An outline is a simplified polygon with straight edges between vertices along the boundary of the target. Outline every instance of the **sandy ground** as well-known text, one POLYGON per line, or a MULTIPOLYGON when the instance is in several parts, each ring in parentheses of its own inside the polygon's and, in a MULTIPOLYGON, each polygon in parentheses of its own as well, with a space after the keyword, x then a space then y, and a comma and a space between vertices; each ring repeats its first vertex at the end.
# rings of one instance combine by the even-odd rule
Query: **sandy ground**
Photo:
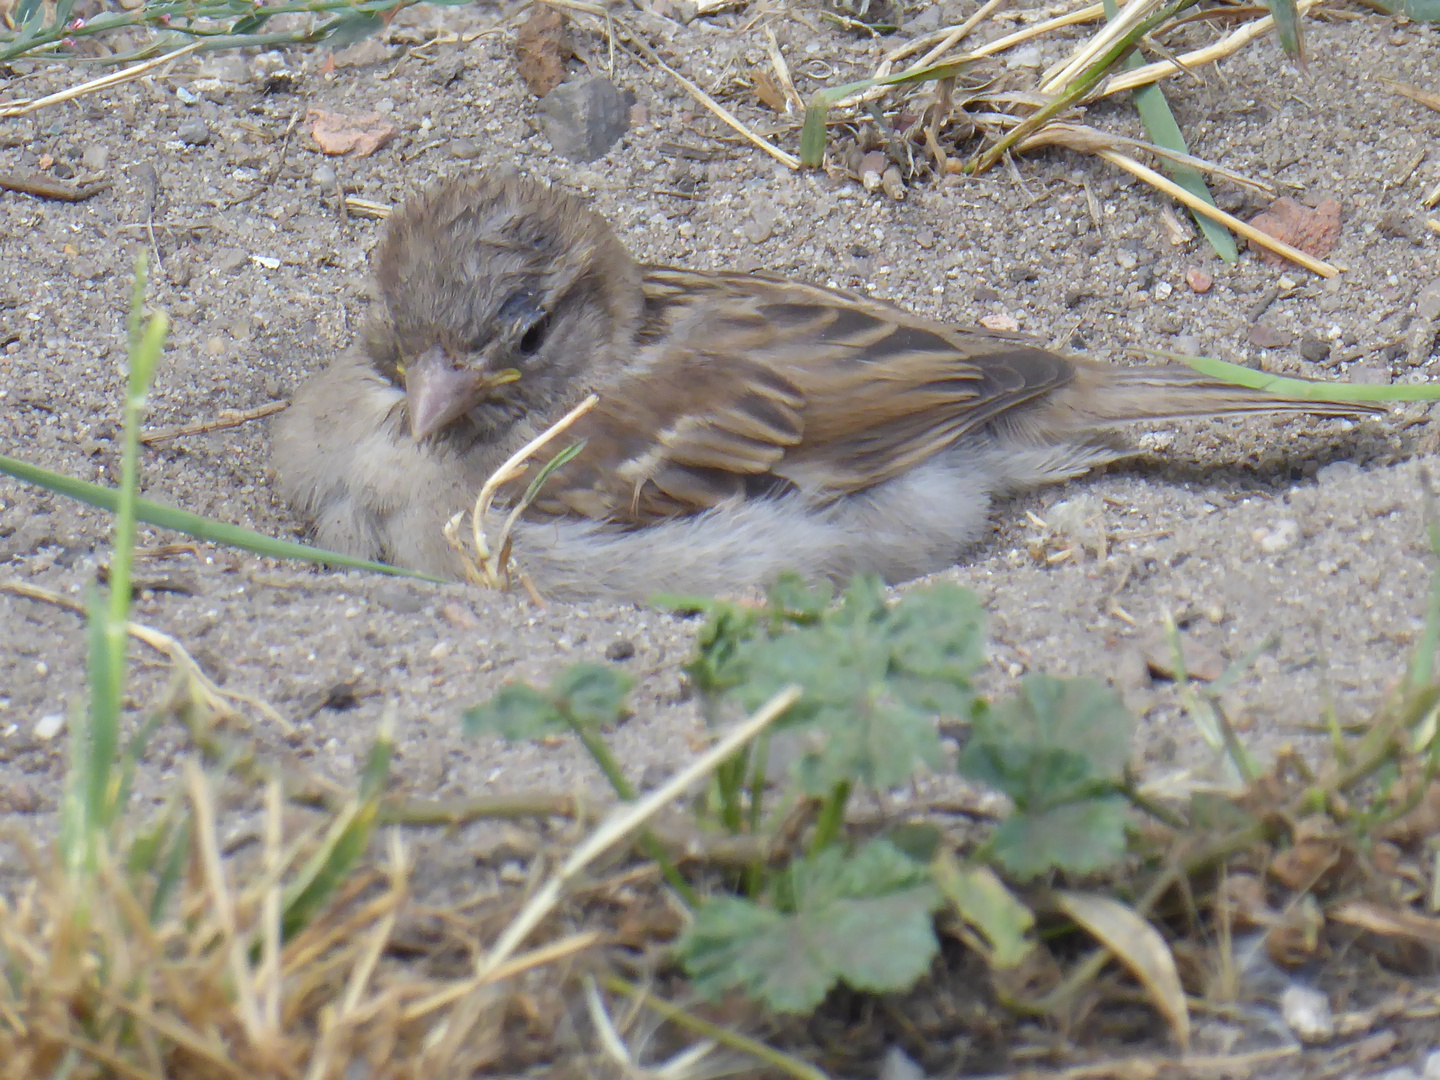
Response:
MULTIPOLYGON (((615 81, 636 95, 633 127, 606 157, 582 166, 558 157, 538 130, 536 102, 516 76, 506 32, 407 54, 436 28, 486 30, 501 13, 483 5, 407 12, 387 43, 367 42, 326 75, 320 51, 194 59, 122 88, 0 124, 0 169, 49 167, 113 181, 111 190, 78 205, 0 196, 0 443, 6 453, 89 480, 115 481, 125 305, 137 251, 160 255, 150 300, 175 321, 148 422, 165 427, 277 401, 349 343, 368 302, 367 263, 381 224, 339 214, 332 176, 363 198, 394 204, 434 178, 503 162, 587 194, 641 258, 707 267, 760 267, 852 287, 958 323, 1004 313, 1034 334, 1120 361, 1129 347, 1191 349, 1292 374, 1369 381, 1431 380, 1438 358, 1412 368, 1397 348, 1426 290, 1440 288, 1439 237, 1425 231, 1419 199, 1440 179, 1440 117, 1389 92, 1382 78, 1440 88, 1440 32, 1369 15, 1310 27, 1310 68, 1298 73, 1268 39, 1196 80, 1172 79, 1166 87, 1194 152, 1310 200, 1335 195, 1346 215, 1330 282, 1243 255, 1237 267, 1221 264, 1199 240, 1172 245, 1160 216, 1164 200, 1097 160, 1053 150, 981 177, 915 185, 900 202, 840 177, 792 173, 715 123, 667 74, 615 53, 615 81), (384 113, 401 136, 370 158, 322 156, 306 131, 306 109, 384 113), (1360 359, 1326 367, 1300 357, 1302 335, 1333 343, 1332 355, 1377 345, 1360 359), (1288 344, 1259 349, 1248 341, 1259 300, 1277 290, 1262 319, 1288 344), (1185 284, 1191 268, 1215 278, 1203 296, 1185 284), (265 93, 263 77, 279 68, 297 73, 265 93)), ((1137 760, 1153 778, 1215 765, 1169 683, 1152 680, 1142 659, 1171 612, 1206 665, 1224 665, 1273 635, 1277 643, 1230 692, 1231 717, 1261 754, 1298 739, 1332 707, 1342 721, 1363 721, 1405 664, 1419 629, 1431 573, 1421 516, 1428 454, 1438 445, 1427 408, 1413 405, 1379 421, 1219 422, 1152 431, 1141 463, 1014 501, 998 511, 996 537, 943 577, 976 589, 992 615, 993 659, 986 684, 999 691, 1025 671, 1096 674, 1116 682, 1142 718, 1137 760)), ((577 659, 619 663, 636 676, 635 715, 614 737, 634 775, 650 780, 685 757, 703 728, 679 678, 696 622, 634 607, 535 607, 522 598, 281 564, 203 545, 142 560, 135 619, 175 635, 224 688, 264 699, 298 726, 288 748, 321 773, 346 782, 383 716, 392 716, 399 737, 398 782, 419 795, 600 787, 572 746, 511 749, 461 738, 457 716, 509 678, 544 680, 577 659)), ((66 739, 43 736, 82 701, 84 636, 75 614, 0 593, 0 811, 32 830, 53 821, 66 739)), ((742 12, 682 25, 652 13, 631 13, 668 61, 794 148, 799 123, 774 119, 738 81, 763 56, 764 26, 772 26, 806 97, 818 84, 864 76, 892 43, 846 34, 802 8, 763 18, 742 12)), ((146 496, 284 537, 300 527, 272 492, 263 423, 159 444, 143 457, 146 496)), ((0 576, 78 596, 108 556, 106 516, 0 479, 0 576)), ((72 83, 81 73, 17 65, 0 96, 34 95, 72 83)), ((164 734, 150 752, 142 794, 160 793, 179 740, 164 734)), ((164 685, 164 668, 137 644, 136 714, 164 685)), ((1140 137, 1129 102, 1094 109, 1095 123, 1140 137)), ((597 72, 609 61, 602 37, 581 31, 576 41, 597 72)), ((1225 187, 1221 204, 1256 211, 1264 199, 1225 187)), ((1058 59, 1064 42, 1045 39, 1038 60, 1058 59)), ((147 550, 184 539, 147 530, 147 550)))

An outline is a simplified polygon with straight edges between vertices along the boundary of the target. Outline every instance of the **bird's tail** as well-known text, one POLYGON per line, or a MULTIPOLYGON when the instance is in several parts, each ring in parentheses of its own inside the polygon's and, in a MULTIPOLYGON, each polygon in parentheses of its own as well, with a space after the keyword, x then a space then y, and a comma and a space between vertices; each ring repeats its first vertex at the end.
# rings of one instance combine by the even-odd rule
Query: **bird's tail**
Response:
POLYGON ((1355 419, 1383 414, 1388 410, 1379 405, 1287 396, 1216 380, 1181 364, 1159 366, 1103 368, 1089 365, 1079 373, 1071 392, 1064 395, 1064 408, 1073 414, 1069 418, 1076 427, 1107 426, 1136 421, 1258 413, 1301 414, 1355 419))

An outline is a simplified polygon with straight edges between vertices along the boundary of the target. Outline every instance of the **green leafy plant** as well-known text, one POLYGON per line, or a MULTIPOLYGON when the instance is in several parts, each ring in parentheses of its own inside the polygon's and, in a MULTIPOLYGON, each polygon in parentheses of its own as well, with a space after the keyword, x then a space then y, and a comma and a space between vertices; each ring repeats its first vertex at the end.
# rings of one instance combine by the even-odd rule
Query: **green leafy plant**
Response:
MULTIPOLYGON (((20 0, 13 14, 14 31, 0 30, 0 61, 35 55, 66 56, 79 40, 128 28, 148 27, 161 33, 163 38, 130 55, 111 58, 111 62, 133 60, 176 47, 188 40, 204 51, 247 47, 328 43, 338 49, 385 29, 397 13, 421 0, 293 0, 261 5, 249 0, 213 0, 197 3, 186 0, 150 0, 131 10, 120 9, 102 11, 87 18, 72 18, 76 0, 57 0, 50 18, 41 0, 20 0), (284 15, 316 15, 304 25, 274 32, 265 28, 272 19, 284 15)), ((438 4, 458 4, 464 0, 428 0, 438 4)))
POLYGON ((769 905, 724 895, 706 899, 677 947, 699 991, 713 997, 739 988, 782 1012, 813 1011, 837 980, 861 990, 884 992, 908 987, 925 974, 938 949, 932 916, 943 900, 926 867, 885 840, 872 840, 848 855, 834 845, 791 864, 771 882, 769 905))
POLYGON ((988 852, 998 864, 1018 878, 1029 879, 1053 868, 1085 874, 1116 862, 1126 853, 1125 825, 1128 807, 1122 784, 1135 722, 1115 693, 1090 679, 1061 680, 1041 674, 1026 677, 1015 695, 977 713, 971 736, 958 764, 962 774, 1008 795, 1015 808, 989 840, 988 852))
MULTIPOLYGON (((932 914, 948 902, 997 965, 1011 964, 1026 953, 1033 916, 986 867, 987 860, 1020 881, 1051 869, 1086 873, 1124 856, 1127 803, 1122 782, 1132 723, 1112 693, 1086 680, 1027 679, 1017 696, 992 706, 976 693, 971 679, 984 662, 984 615, 974 595, 951 584, 917 588, 892 603, 878 577, 857 577, 841 597, 787 575, 774 585, 763 608, 699 599, 663 598, 668 607, 708 613, 687 671, 712 724, 753 710, 793 684, 801 693, 764 740, 722 763, 694 810, 705 828, 773 840, 783 828, 804 839, 803 850, 775 867, 757 859, 740 878, 738 890, 691 900, 695 918, 675 949, 701 990, 711 995, 739 989, 782 1011, 809 1011, 840 981, 860 990, 887 991, 908 987, 925 973, 938 948, 932 914), (974 724, 961 772, 1010 796, 1015 809, 976 858, 958 865, 932 829, 901 830, 853 846, 842 833, 846 809, 856 789, 885 792, 944 765, 936 721, 940 716, 974 724), (794 741, 786 782, 772 795, 769 752, 781 738, 794 741)), ((623 799, 634 796, 603 740, 603 729, 621 717, 630 680, 614 670, 586 663, 566 670, 544 691, 514 683, 464 715, 468 732, 537 738, 568 729, 578 735, 623 799)))

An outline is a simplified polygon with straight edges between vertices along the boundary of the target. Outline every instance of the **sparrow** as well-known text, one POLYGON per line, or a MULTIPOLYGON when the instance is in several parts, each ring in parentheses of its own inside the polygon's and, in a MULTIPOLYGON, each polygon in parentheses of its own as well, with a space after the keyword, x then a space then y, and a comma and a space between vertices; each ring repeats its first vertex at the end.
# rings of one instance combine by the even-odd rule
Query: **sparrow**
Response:
POLYGON ((638 601, 659 592, 734 593, 767 584, 789 568, 813 580, 873 572, 892 584, 950 567, 986 530, 992 500, 1032 486, 1063 481, 1134 452, 1118 430, 1135 421, 1268 412, 1355 418, 1385 411, 1372 406, 1282 397, 1210 380, 1185 366, 1113 366, 1051 351, 1018 334, 946 325, 864 296, 762 273, 706 272, 637 263, 608 224, 574 195, 512 174, 484 174, 434 185, 392 216, 375 258, 379 300, 357 344, 299 388, 273 427, 273 463, 280 490, 324 547, 456 579, 464 577, 464 557, 443 531, 502 463, 593 391, 600 402, 538 458, 529 472, 578 440, 580 452, 550 473, 512 532, 514 561, 544 597, 638 601))

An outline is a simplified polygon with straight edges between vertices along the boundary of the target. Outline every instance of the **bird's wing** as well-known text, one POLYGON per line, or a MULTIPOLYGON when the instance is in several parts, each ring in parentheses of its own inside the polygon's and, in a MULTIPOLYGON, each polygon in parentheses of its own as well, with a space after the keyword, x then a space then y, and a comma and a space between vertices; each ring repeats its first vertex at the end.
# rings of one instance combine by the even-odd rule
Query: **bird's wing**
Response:
POLYGON ((586 448, 549 478, 533 508, 544 514, 575 514, 633 525, 701 511, 737 495, 794 487, 823 502, 899 475, 1000 414, 1072 381, 1075 364, 1018 336, 948 328, 883 304, 833 290, 756 275, 705 274, 651 267, 647 272, 645 320, 637 341, 637 357, 620 379, 599 389, 602 402, 573 429, 586 448))

